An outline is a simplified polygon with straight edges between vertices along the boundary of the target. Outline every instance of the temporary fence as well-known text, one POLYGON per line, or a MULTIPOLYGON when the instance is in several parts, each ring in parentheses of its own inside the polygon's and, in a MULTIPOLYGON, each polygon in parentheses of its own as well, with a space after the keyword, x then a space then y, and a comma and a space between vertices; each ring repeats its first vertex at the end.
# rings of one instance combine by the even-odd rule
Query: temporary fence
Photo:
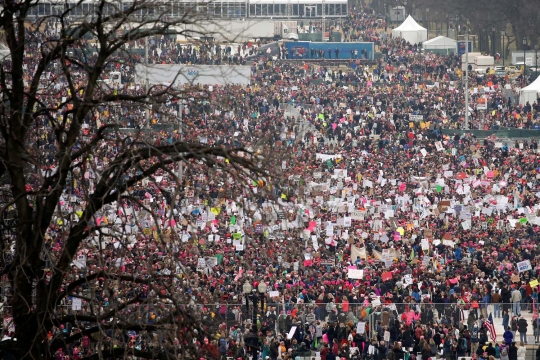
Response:
POLYGON ((509 138, 513 139, 522 138, 535 138, 540 136, 540 131, 535 129, 525 129, 505 128, 507 129, 493 130, 468 130, 446 129, 441 130, 442 133, 448 135, 452 135, 456 134, 461 135, 468 133, 472 134, 478 138, 485 138, 490 136, 494 136, 498 138, 509 138))
MULTIPOLYGON (((234 303, 223 301, 207 304, 179 304, 193 316, 194 321, 204 325, 211 333, 225 329, 227 336, 231 336, 233 332, 238 336, 243 336, 234 329, 250 329, 254 323, 259 329, 266 328, 280 334, 288 334, 293 326, 301 327, 308 333, 312 326, 327 326, 331 324, 343 324, 361 334, 365 334, 366 338, 381 337, 380 327, 391 326, 397 320, 402 324, 411 326, 436 324, 459 327, 463 325, 470 325, 479 319, 490 320, 496 332, 497 339, 502 340, 504 326, 510 326, 513 332, 517 330, 513 321, 520 314, 529 324, 526 335, 529 343, 533 343, 540 335, 540 330, 532 328, 533 314, 538 312, 537 304, 530 302, 485 304, 477 302, 430 303, 427 297, 425 302, 412 301, 404 303, 381 303, 379 298, 373 297, 372 301, 363 303, 333 302, 322 303, 315 301, 308 303, 289 301, 283 302, 281 297, 273 298, 274 292, 270 292, 270 298, 263 301, 258 297, 255 305, 251 297, 248 302, 240 300, 234 303), (504 314, 508 314, 508 321, 506 324, 504 314)), ((86 314, 92 311, 89 304, 72 298, 68 303, 57 307, 58 315, 69 315, 86 314)), ((155 302, 129 305, 130 313, 137 313, 139 306, 141 313, 155 312, 157 308, 164 311, 172 309, 174 304, 155 302)), ((11 316, 10 306, 5 303, 2 308, 5 315, 11 316)), ((98 312, 107 308, 102 305, 92 310, 98 312)), ((388 332, 383 332, 382 337, 390 336, 388 332)), ((517 341, 520 333, 515 334, 517 341)))
MULTIPOLYGON (((322 303, 318 300, 307 303, 290 301, 283 301, 281 296, 273 297, 276 292, 270 292, 262 302, 260 296, 250 297, 248 303, 241 298, 233 303, 222 301, 210 304, 182 304, 194 318, 196 326, 204 326, 210 336, 224 335, 243 344, 246 333, 252 329, 253 323, 260 330, 265 328, 288 338, 292 338, 298 328, 304 329, 304 334, 314 331, 317 337, 329 326, 346 326, 350 330, 364 335, 366 339, 386 340, 389 344, 393 342, 389 329, 398 320, 400 324, 412 327, 435 324, 460 327, 464 325, 470 325, 480 319, 490 320, 493 325, 494 333, 490 333, 490 327, 483 325, 489 342, 500 343, 503 339, 502 325, 505 313, 509 314, 508 324, 511 328, 518 343, 520 336, 514 317, 521 314, 529 324, 526 334, 528 342, 526 360, 533 360, 538 346, 534 345, 538 335, 532 324, 533 314, 539 310, 534 302, 498 303, 485 304, 476 302, 430 303, 428 296, 424 295, 424 300, 401 303, 380 303, 381 298, 373 296, 370 302, 359 303, 337 302, 322 303)), ((84 306, 79 308, 70 303, 57 308, 62 315, 68 314, 74 315, 88 311, 84 306)), ((130 305, 132 307, 140 306, 143 312, 156 307, 172 307, 173 304, 152 304, 130 305)), ((10 314, 10 307, 6 305, 3 309, 5 316, 10 314)), ((318 346, 312 347, 312 355, 318 351, 318 346)))
POLYGON ((391 324, 395 320, 410 326, 434 324, 453 326, 469 325, 479 319, 487 320, 490 316, 495 329, 500 329, 497 333, 497 338, 502 340, 503 330, 503 317, 506 312, 509 316, 508 326, 512 326, 512 319, 518 315, 522 315, 529 323, 527 335, 529 339, 533 339, 532 312, 538 312, 536 305, 531 302, 515 303, 481 304, 477 302, 471 303, 454 303, 450 304, 425 302, 391 303, 378 304, 380 300, 375 300, 371 303, 319 303, 315 302, 307 303, 295 303, 291 301, 281 302, 270 300, 261 307, 260 303, 255 308, 251 302, 248 307, 245 303, 237 303, 233 304, 224 302, 214 304, 194 305, 196 309, 195 313, 203 320, 209 316, 216 325, 220 324, 227 329, 229 336, 231 328, 248 327, 256 321, 257 326, 261 328, 273 323, 273 329, 276 333, 287 334, 293 326, 309 327, 318 323, 322 326, 337 323, 351 326, 357 331, 370 337, 377 332, 378 326, 391 324))

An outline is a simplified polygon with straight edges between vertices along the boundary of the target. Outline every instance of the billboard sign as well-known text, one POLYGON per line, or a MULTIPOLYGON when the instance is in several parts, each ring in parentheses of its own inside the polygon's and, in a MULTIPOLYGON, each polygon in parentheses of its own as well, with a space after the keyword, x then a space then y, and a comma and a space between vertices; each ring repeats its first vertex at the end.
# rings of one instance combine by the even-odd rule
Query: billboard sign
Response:
MULTIPOLYGON (((466 52, 466 41, 457 41, 456 45, 457 47, 457 54, 460 56, 465 54, 466 52)), ((469 41, 469 47, 468 51, 469 53, 473 51, 472 43, 473 42, 469 41)))
POLYGON ((226 65, 222 66, 210 65, 195 65, 173 64, 136 64, 135 69, 137 82, 141 83, 145 83, 147 78, 150 85, 173 85, 177 86, 186 84, 215 85, 237 84, 244 85, 249 85, 251 82, 251 67, 236 65, 230 66, 226 65))

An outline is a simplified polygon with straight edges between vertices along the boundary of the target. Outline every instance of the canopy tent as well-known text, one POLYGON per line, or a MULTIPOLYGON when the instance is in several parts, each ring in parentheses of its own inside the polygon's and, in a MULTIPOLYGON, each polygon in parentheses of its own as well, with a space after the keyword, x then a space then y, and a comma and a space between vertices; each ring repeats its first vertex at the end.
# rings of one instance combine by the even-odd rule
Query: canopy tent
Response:
POLYGON ((443 36, 438 36, 434 38, 423 42, 423 47, 425 51, 430 51, 438 53, 442 53, 447 54, 456 52, 456 40, 443 36))
POLYGON ((526 105, 527 102, 532 105, 533 103, 537 101, 538 95, 540 92, 540 77, 537 77, 535 81, 526 87, 522 88, 520 91, 520 96, 519 101, 521 105, 526 105))
POLYGON ((427 40, 427 29, 421 26, 409 15, 401 25, 396 28, 392 30, 392 38, 400 37, 412 44, 422 43, 427 40))

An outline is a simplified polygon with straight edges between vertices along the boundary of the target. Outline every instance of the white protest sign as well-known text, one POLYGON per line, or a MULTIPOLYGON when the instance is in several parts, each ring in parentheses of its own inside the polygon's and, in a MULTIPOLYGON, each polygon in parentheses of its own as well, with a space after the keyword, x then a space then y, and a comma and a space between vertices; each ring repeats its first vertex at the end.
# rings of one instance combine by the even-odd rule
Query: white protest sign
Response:
POLYGON ((297 328, 297 326, 292 326, 288 334, 287 335, 287 339, 292 339, 297 328))
POLYGON ((408 274, 404 276, 404 283, 407 285, 411 285, 413 284, 413 280, 411 275, 409 274, 408 274))
POLYGON ((517 267, 519 272, 523 272, 525 271, 532 270, 532 268, 531 264, 529 260, 527 260, 517 263, 517 267))
POLYGON ((454 247, 455 244, 454 241, 450 240, 443 239, 443 245, 451 247, 454 247))
POLYGON ((360 211, 356 210, 351 212, 351 219, 354 220, 359 220, 363 221, 364 219, 365 213, 364 211, 360 211))
POLYGON ((73 263, 77 268, 81 269, 86 267, 86 255, 78 255, 76 260, 73 261, 73 263))
POLYGON ((363 277, 363 270, 353 269, 348 269, 348 278, 351 279, 362 279, 363 277))
POLYGON ((358 322, 356 332, 359 334, 364 334, 365 332, 366 327, 366 323, 364 322, 358 322))
POLYGON ((73 298, 72 303, 72 310, 81 310, 82 306, 82 300, 79 298, 73 298))
POLYGON ((206 262, 207 266, 212 268, 218 264, 218 259, 215 257, 208 257, 207 259, 206 257, 206 262))

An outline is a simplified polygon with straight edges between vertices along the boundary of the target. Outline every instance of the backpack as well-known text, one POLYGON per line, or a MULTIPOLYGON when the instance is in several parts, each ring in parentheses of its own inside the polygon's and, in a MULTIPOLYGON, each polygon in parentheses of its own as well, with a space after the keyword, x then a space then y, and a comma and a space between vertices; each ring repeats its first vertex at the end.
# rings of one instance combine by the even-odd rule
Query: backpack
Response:
POLYGON ((506 347, 504 347, 501 351, 501 356, 506 356, 508 355, 508 351, 506 347))

